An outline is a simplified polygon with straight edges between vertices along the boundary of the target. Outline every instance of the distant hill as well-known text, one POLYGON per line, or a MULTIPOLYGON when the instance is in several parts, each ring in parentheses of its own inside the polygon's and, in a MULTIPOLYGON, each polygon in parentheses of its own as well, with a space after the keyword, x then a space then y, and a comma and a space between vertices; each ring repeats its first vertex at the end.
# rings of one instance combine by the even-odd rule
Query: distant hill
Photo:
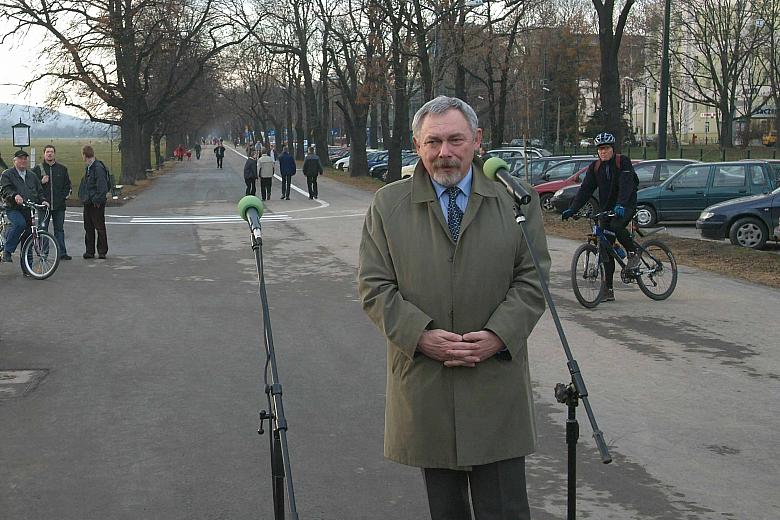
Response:
POLYGON ((44 111, 39 108, 25 105, 19 105, 0 103, 0 138, 11 138, 12 125, 18 123, 21 117, 22 122, 31 126, 31 136, 41 138, 93 137, 108 136, 110 126, 99 123, 95 123, 56 111, 44 111))

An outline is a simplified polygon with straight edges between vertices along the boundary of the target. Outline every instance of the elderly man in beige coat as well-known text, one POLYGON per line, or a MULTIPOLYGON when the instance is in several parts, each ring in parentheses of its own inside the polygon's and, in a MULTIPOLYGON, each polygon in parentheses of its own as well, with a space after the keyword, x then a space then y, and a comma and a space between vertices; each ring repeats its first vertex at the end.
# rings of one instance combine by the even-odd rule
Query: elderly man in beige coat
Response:
POLYGON ((460 99, 441 96, 425 104, 413 118, 413 136, 420 160, 413 176, 378 189, 367 214, 360 248, 359 291, 365 312, 387 338, 387 391, 385 421, 385 456, 390 460, 422 468, 432 519, 451 520, 471 519, 472 507, 477 520, 510 520, 531 518, 526 493, 524 456, 533 452, 535 444, 534 414, 526 341, 545 308, 539 276, 548 276, 550 263, 537 196, 526 208, 529 238, 539 256, 542 273, 536 271, 520 229, 514 219, 513 200, 501 185, 486 178, 475 154, 482 142, 475 111, 460 99))

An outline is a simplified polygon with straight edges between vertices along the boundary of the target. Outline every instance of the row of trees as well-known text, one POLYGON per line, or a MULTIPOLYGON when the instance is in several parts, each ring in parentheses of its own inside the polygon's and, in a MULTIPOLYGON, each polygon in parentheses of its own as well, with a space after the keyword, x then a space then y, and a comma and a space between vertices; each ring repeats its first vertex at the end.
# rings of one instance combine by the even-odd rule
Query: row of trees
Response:
MULTIPOLYGON (((0 0, 0 11, 15 25, 6 38, 41 29, 45 35, 45 66, 28 81, 53 80, 49 104, 77 107, 92 120, 122 127, 123 183, 132 183, 152 165, 147 151, 151 142, 159 149, 162 137, 176 144, 215 128, 275 130, 276 146, 296 144, 301 152, 304 139, 325 151, 335 122, 352 143, 352 175, 366 174, 366 145, 381 141, 390 151, 390 178, 400 173, 400 150, 411 147, 410 116, 422 103, 443 92, 467 100, 478 110, 487 139, 496 144, 523 135, 551 140, 577 140, 587 107, 597 107, 601 125, 622 132, 621 76, 648 77, 660 68, 659 15, 663 7, 652 1, 634 6, 634 1, 594 0, 510 0, 504 3, 481 0, 251 0, 61 0, 51 3, 28 0, 0 0)), ((671 95, 719 108, 725 133, 727 118, 734 115, 735 81, 744 81, 746 64, 731 70, 723 55, 768 56, 759 61, 775 96, 780 79, 774 42, 780 10, 773 0, 701 0, 713 6, 699 10, 699 3, 675 7, 674 84, 671 95), (724 19, 749 20, 761 12, 762 30, 732 25, 722 29, 724 19), (723 29, 724 51, 715 31, 723 29)))

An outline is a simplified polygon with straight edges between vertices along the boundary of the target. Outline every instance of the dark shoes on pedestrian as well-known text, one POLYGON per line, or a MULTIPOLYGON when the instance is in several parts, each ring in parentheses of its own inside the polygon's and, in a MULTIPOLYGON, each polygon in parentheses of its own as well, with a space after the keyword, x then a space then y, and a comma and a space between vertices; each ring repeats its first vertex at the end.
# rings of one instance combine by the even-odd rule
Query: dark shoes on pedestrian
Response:
POLYGON ((290 197, 288 196, 284 199, 286 200, 290 200, 290 197))
POLYGON ((2 262, 12 263, 12 257, 11 253, 4 251, 2 253, 2 262))
POLYGON ((71 256, 67 254, 64 254, 60 256, 61 261, 62 260, 71 260, 72 258, 71 256))
POLYGON ((84 259, 92 259, 96 256, 94 254, 86 253, 84 253, 83 256, 84 259))
POLYGON ((606 302, 615 301, 614 290, 611 288, 607 288, 605 291, 604 297, 602 298, 602 302, 606 302))
POLYGON ((106 255, 104 254, 99 254, 98 257, 100 259, 106 259, 106 255))

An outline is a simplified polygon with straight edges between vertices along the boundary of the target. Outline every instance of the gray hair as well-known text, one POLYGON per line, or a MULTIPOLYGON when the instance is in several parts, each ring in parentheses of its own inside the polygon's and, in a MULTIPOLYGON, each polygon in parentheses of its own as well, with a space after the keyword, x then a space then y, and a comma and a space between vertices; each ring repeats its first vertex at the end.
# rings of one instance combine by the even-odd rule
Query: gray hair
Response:
POLYGON ((468 122, 473 135, 476 135, 478 127, 478 118, 472 107, 460 99, 455 97, 448 97, 443 95, 435 98, 424 104, 416 113, 413 119, 412 128, 414 137, 418 137, 424 118, 429 114, 442 114, 452 109, 459 110, 468 122))

